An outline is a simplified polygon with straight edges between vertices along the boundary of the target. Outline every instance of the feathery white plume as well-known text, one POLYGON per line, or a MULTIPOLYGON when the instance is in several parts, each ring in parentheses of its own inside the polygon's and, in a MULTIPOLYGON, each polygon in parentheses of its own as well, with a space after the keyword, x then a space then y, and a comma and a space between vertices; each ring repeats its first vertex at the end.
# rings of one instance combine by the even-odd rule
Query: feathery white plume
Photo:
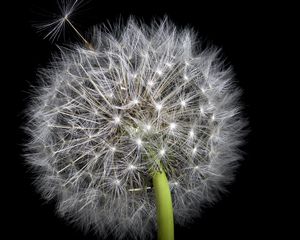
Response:
MULTIPOLYGON (((153 155, 159 158, 169 180, 173 202, 175 222, 182 225, 199 214, 200 207, 205 203, 214 201, 224 188, 224 184, 231 180, 233 171, 241 157, 238 148, 242 141, 245 122, 241 116, 238 99, 241 92, 233 85, 231 69, 224 68, 218 50, 214 48, 200 50, 196 45, 195 36, 189 29, 179 30, 171 23, 165 20, 148 26, 130 19, 125 26, 118 27, 112 32, 105 31, 101 28, 95 28, 91 49, 76 45, 55 58, 50 67, 39 72, 41 84, 28 108, 28 119, 27 130, 32 139, 27 145, 29 162, 37 172, 36 184, 46 199, 56 198, 59 213, 72 221, 80 223, 85 229, 92 228, 103 236, 110 232, 120 239, 129 234, 134 238, 151 238, 156 227, 155 206, 151 177, 152 169, 158 169, 157 162, 153 160, 153 155)), ((64 18, 62 18, 51 33, 53 37, 58 33, 64 18)), ((63 9, 65 17, 74 7, 63 9)))
POLYGON ((81 36, 77 31, 71 22, 70 18, 82 5, 83 1, 81 0, 77 0, 73 1, 69 0, 60 0, 62 1, 58 1, 59 14, 54 14, 52 19, 42 22, 44 23, 34 24, 34 26, 38 32, 40 32, 44 33, 44 39, 48 38, 52 42, 59 38, 62 32, 64 32, 65 26, 66 22, 67 23, 81 36))

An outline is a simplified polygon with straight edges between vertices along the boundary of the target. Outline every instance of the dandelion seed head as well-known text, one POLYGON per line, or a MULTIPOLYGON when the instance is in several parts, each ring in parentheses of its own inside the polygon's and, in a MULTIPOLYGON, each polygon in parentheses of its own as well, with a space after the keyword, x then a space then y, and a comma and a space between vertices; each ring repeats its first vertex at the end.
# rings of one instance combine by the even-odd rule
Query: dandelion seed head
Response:
MULTIPOLYGON (((93 49, 78 45, 74 45, 53 60, 49 68, 40 70, 40 85, 28 106, 28 121, 26 128, 31 140, 27 145, 27 160, 36 170, 38 189, 46 199, 56 199, 59 213, 87 229, 94 228, 102 237, 111 232, 118 239, 124 238, 128 235, 135 239, 153 238, 156 226, 156 212, 152 183, 153 169, 157 169, 157 160, 160 161, 169 181, 171 188, 175 222, 182 225, 197 217, 200 209, 205 203, 215 201, 224 189, 225 184, 231 180, 240 155, 238 149, 244 135, 245 122, 240 113, 239 100, 240 90, 233 84, 231 70, 225 68, 216 48, 199 50, 195 34, 188 28, 181 30, 165 19, 148 26, 130 19, 123 27, 117 26, 110 32, 100 27, 95 27, 91 42, 93 49)), ((69 19, 71 12, 62 16, 69 19)))

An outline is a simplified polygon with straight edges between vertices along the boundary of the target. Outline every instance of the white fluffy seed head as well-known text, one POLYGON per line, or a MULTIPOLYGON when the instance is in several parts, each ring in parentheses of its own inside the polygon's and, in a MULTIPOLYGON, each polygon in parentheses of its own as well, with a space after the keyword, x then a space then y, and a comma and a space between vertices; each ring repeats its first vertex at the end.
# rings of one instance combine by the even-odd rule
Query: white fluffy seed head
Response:
POLYGON ((76 46, 57 57, 50 68, 41 70, 40 79, 43 83, 35 95, 29 107, 27 129, 32 139, 27 145, 29 163, 36 168, 38 175, 37 184, 46 199, 56 198, 58 203, 58 212, 74 221, 80 222, 86 229, 93 228, 102 235, 111 232, 118 238, 122 238, 129 234, 134 238, 143 238, 152 237, 156 226, 155 207, 151 176, 151 172, 158 167, 157 162, 153 157, 160 159, 170 183, 173 202, 175 221, 181 225, 199 214, 199 209, 204 203, 214 201, 229 180, 240 156, 236 148, 240 145, 245 123, 240 116, 238 104, 239 90, 232 85, 232 76, 230 70, 224 68, 219 58, 218 51, 213 48, 196 52, 195 37, 190 29, 179 30, 166 20, 147 26, 130 19, 122 28, 116 27, 114 32, 106 32, 101 28, 95 28, 92 45, 93 49, 76 46))

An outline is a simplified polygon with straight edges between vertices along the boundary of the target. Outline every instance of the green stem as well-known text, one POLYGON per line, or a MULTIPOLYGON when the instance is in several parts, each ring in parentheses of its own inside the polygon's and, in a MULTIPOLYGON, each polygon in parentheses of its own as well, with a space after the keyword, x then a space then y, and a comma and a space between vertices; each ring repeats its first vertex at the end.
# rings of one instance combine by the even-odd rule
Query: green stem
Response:
POLYGON ((153 176, 153 185, 155 194, 157 213, 158 235, 158 240, 174 240, 174 228, 173 211, 171 195, 168 181, 165 173, 161 167, 160 171, 155 172, 153 176))

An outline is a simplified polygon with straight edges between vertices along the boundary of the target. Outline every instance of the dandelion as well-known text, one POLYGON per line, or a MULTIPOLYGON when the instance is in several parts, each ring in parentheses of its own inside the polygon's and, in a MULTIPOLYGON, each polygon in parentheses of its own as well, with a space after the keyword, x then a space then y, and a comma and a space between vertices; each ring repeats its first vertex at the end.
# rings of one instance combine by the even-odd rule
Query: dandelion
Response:
MULTIPOLYGON (((173 216, 175 223, 184 224, 197 217, 200 209, 205 203, 215 201, 227 182, 232 179, 232 175, 240 156, 238 149, 244 134, 245 122, 240 114, 239 100, 240 90, 233 85, 231 70, 223 66, 217 49, 211 48, 196 51, 195 33, 188 29, 179 30, 166 19, 148 26, 129 18, 125 26, 112 32, 96 27, 90 44, 92 48, 86 46, 74 45, 55 58, 48 69, 41 69, 39 78, 42 82, 28 106, 28 116, 27 131, 32 140, 27 143, 27 160, 37 172, 36 184, 45 199, 56 199, 59 213, 66 218, 81 225, 86 229, 92 228, 102 236, 112 232, 116 238, 121 239, 128 235, 135 239, 153 237, 154 230, 158 228, 159 239, 169 240, 173 238, 173 216)), ((49 26, 53 29, 48 33, 55 37, 70 14, 66 12, 66 16, 49 26)))

